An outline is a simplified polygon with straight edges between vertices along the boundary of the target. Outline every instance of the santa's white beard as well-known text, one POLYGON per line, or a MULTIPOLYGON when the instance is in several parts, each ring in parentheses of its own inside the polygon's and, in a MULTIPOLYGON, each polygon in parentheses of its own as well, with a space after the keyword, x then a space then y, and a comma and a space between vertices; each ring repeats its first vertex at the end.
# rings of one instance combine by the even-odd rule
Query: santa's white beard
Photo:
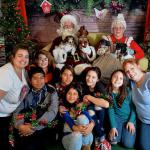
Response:
POLYGON ((66 36, 70 36, 70 35, 74 37, 75 37, 76 33, 77 32, 73 29, 69 29, 59 28, 61 29, 57 30, 57 32, 59 35, 60 37, 61 35, 64 40, 66 36))

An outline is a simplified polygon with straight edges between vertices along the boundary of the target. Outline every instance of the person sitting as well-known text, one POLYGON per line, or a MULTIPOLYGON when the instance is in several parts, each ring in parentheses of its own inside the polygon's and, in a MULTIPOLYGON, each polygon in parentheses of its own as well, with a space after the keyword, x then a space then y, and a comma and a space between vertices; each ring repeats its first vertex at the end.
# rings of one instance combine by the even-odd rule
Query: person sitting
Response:
POLYGON ((137 118, 137 145, 138 149, 143 150, 148 150, 150 147, 150 143, 148 139, 148 138, 150 134, 150 72, 144 72, 141 68, 139 64, 139 61, 134 59, 127 59, 123 64, 123 68, 126 74, 130 80, 132 92, 132 101, 136 108, 137 118))
POLYGON ((8 150, 9 148, 9 137, 8 139, 9 133, 9 128, 12 116, 12 114, 20 103, 26 94, 28 89, 28 86, 25 73, 25 68, 28 64, 29 62, 29 58, 28 45, 24 44, 19 44, 15 45, 12 51, 11 58, 10 62, 1 67, 0 68, 0 149, 4 149, 8 150))
POLYGON ((115 46, 118 43, 126 43, 129 48, 133 50, 134 50, 134 58, 138 59, 142 59, 144 56, 144 52, 140 46, 133 40, 133 37, 128 37, 124 35, 126 28, 126 22, 124 18, 123 14, 118 14, 118 15, 112 22, 111 26, 111 30, 112 34, 107 36, 103 36, 102 38, 108 41, 110 41, 111 45, 110 52, 114 53, 116 49, 115 46))
POLYGON ((34 57, 33 59, 34 63, 33 61, 33 67, 34 65, 42 68, 45 73, 45 83, 49 83, 53 85, 58 82, 59 78, 59 76, 60 72, 58 68, 56 68, 56 63, 55 65, 54 59, 51 54, 47 51, 43 50, 38 51, 36 52, 34 57))
POLYGON ((59 36, 54 39, 52 43, 51 47, 49 51, 52 53, 52 52, 55 48, 55 47, 60 45, 60 44, 63 40, 64 39, 66 38, 64 37, 71 35, 69 36, 73 36, 76 40, 77 36, 77 34, 79 27, 78 23, 76 18, 72 15, 66 14, 68 15, 65 15, 61 18, 60 23, 60 27, 57 31, 57 32, 59 36))
POLYGON ((124 34, 124 33, 126 29, 126 22, 124 18, 123 14, 118 14, 118 16, 112 21, 111 30, 112 34, 107 36, 102 36, 102 39, 107 41, 111 43, 108 45, 107 46, 107 50, 105 54, 99 55, 99 57, 93 62, 93 66, 96 66, 100 68, 102 74, 102 78, 101 79, 103 83, 107 84, 113 71, 117 70, 118 69, 122 69, 122 62, 126 59, 124 58, 129 58, 129 57, 125 57, 124 54, 128 54, 130 53, 130 58, 142 59, 144 57, 144 53, 140 46, 134 41, 132 37, 126 37, 124 34), (123 45, 124 44, 126 45, 123 45), (123 52, 124 51, 126 52, 123 52))
POLYGON ((72 83, 66 88, 63 103, 64 101, 63 105, 65 106, 66 110, 65 112, 61 114, 63 117, 65 121, 64 126, 64 137, 63 135, 62 141, 63 145, 66 150, 82 150, 90 150, 90 147, 93 141, 93 137, 92 132, 94 126, 94 122, 87 111, 86 110, 86 106, 84 106, 84 104, 82 100, 82 91, 80 86, 76 83, 72 83))
POLYGON ((38 150, 45 149, 45 142, 51 142, 49 141, 50 139, 49 138, 56 134, 50 129, 52 128, 52 124, 57 114, 58 110, 58 96, 56 91, 54 87, 50 85, 45 84, 45 74, 41 67, 32 67, 29 72, 28 75, 30 80, 31 86, 30 90, 25 98, 18 107, 14 113, 13 117, 14 119, 15 135, 15 149, 18 150, 27 150, 31 149, 34 150, 38 150))

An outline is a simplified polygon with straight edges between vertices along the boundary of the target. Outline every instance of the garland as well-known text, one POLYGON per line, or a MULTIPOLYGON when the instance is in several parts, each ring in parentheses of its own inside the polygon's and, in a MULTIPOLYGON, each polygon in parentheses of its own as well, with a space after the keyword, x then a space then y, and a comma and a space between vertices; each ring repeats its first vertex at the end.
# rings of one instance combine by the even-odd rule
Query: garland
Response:
POLYGON ((84 111, 86 110, 87 106, 87 104, 83 103, 82 106, 78 106, 74 107, 74 109, 77 115, 79 115, 84 111))
POLYGON ((37 120, 36 110, 33 109, 32 112, 28 112, 19 114, 13 118, 10 124, 9 133, 9 142, 12 147, 14 147, 15 140, 13 139, 15 139, 14 136, 14 125, 16 120, 29 119, 32 126, 33 127, 35 128, 39 126, 39 125, 42 126, 49 128, 55 128, 58 123, 58 120, 48 121, 45 119, 38 121, 37 120))

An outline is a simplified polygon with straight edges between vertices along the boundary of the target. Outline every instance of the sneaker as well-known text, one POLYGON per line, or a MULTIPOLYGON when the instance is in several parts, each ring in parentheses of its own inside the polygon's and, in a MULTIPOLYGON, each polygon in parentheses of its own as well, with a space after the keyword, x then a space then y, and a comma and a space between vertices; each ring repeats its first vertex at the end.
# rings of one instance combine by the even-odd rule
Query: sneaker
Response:
POLYGON ((100 150, 99 146, 97 145, 95 145, 94 150, 100 150))
POLYGON ((105 138, 104 140, 100 142, 99 146, 99 150, 111 150, 111 145, 105 138))

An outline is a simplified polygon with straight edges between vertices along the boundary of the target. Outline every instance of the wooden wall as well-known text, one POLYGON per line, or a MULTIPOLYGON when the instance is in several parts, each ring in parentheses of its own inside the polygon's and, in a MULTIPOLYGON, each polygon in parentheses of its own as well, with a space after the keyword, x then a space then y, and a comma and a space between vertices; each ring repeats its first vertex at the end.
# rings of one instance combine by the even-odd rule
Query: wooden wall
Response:
MULTIPOLYGON (((29 18, 29 25, 31 32, 32 38, 36 40, 42 45, 44 46, 53 41, 53 40, 57 35, 56 30, 58 29, 59 25, 59 23, 56 23, 54 20, 55 15, 51 16, 44 16, 36 15, 29 18)), ((80 26, 81 25, 85 25, 89 32, 103 32, 110 33, 111 22, 113 17, 110 13, 107 14, 104 20, 101 20, 96 18, 94 12, 90 17, 86 16, 84 12, 80 10, 80 11, 75 10, 75 11, 70 12, 77 17, 80 26)), ((144 29, 145 21, 145 13, 140 11, 140 13, 135 11, 131 13, 125 12, 124 14, 127 25, 126 35, 131 36, 132 36, 137 39, 138 38, 139 39, 143 38, 144 29)))

